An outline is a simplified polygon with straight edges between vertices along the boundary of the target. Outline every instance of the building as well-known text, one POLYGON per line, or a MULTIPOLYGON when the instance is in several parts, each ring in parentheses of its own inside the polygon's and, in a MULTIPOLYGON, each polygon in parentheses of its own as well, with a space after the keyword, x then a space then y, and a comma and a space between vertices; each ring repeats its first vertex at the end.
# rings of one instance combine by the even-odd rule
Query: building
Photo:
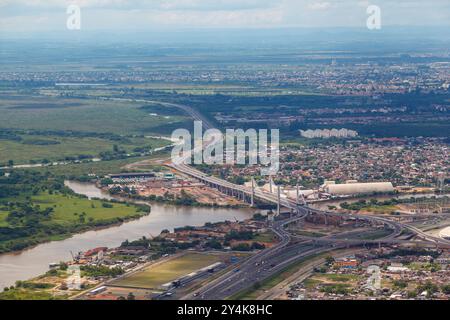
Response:
POLYGON ((140 173, 129 173, 113 174, 109 175, 109 179, 110 178, 115 182, 138 181, 147 180, 156 176, 155 173, 151 172, 144 172, 140 173))
POLYGON ((106 247, 99 247, 97 248, 96 248, 89 250, 84 253, 84 257, 90 257, 96 255, 97 255, 101 252, 103 252, 107 251, 108 248, 106 247))
POLYGON ((402 265, 404 264, 400 263, 391 263, 391 265, 387 267, 387 269, 388 271, 396 273, 401 272, 409 271, 409 268, 402 265))
POLYGON ((330 184, 324 184, 322 187, 324 192, 328 193, 332 195, 348 195, 361 194, 382 193, 393 192, 394 188, 391 182, 377 182, 365 183, 351 182, 353 183, 337 184, 332 183, 330 184))
POLYGON ((309 138, 309 139, 316 138, 352 138, 358 136, 358 134, 356 131, 343 128, 338 130, 339 129, 332 128, 334 129, 325 129, 321 130, 321 129, 312 130, 310 129, 305 131, 300 129, 300 133, 302 137, 309 138))
POLYGON ((343 258, 339 258, 334 261, 333 266, 333 267, 338 268, 350 269, 354 269, 358 267, 358 260, 355 258, 350 258, 347 257, 343 258))

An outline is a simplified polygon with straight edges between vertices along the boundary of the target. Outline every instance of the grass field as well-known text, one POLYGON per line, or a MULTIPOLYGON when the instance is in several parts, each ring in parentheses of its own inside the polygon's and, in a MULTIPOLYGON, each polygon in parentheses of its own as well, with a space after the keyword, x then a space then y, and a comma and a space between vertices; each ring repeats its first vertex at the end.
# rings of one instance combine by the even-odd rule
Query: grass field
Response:
POLYGON ((353 274, 325 274, 315 273, 306 279, 303 283, 306 289, 313 290, 317 288, 318 286, 334 288, 334 290, 342 290, 346 291, 356 287, 361 279, 362 276, 353 274))
POLYGON ((167 261, 138 272, 122 279, 120 279, 112 283, 113 286, 120 286, 142 288, 157 289, 162 285, 183 276, 219 261, 220 261, 220 256, 196 253, 190 253, 167 261))
POLYGON ((359 277, 358 275, 350 274, 318 274, 313 277, 322 280, 334 282, 347 282, 356 281, 360 278, 359 277))
POLYGON ((297 235, 309 237, 317 237, 317 238, 325 236, 325 234, 324 233, 308 231, 300 230, 295 230, 295 232, 297 235))
POLYGON ((363 209, 363 211, 366 211, 375 214, 386 214, 397 211, 399 208, 395 205, 381 205, 377 206, 370 206, 363 209))
POLYGON ((4 227, 8 225, 8 224, 5 220, 8 214, 8 213, 4 211, 0 211, 0 227, 4 227))
POLYGON ((140 108, 143 104, 126 102, 89 99, 80 99, 45 96, 20 96, 14 97, 0 97, 0 110, 2 117, 0 128, 15 129, 53 130, 90 132, 124 134, 162 133, 165 128, 189 119, 180 114, 171 116, 153 115, 140 108))
MULTIPOLYGON (((28 169, 29 170, 36 170, 42 172, 49 172, 54 175, 70 177, 74 176, 78 177, 87 174, 94 174, 99 176, 103 176, 107 174, 124 172, 123 167, 129 164, 145 160, 159 159, 165 157, 169 158, 170 154, 166 152, 158 152, 158 153, 150 156, 142 157, 134 157, 125 159, 105 161, 98 162, 82 163, 62 165, 44 167, 28 169)), ((151 165, 145 167, 144 169, 151 170, 157 170, 162 169, 160 165, 153 166, 151 165)))
POLYGON ((273 233, 271 232, 264 232, 266 233, 261 233, 257 234, 253 240, 255 241, 262 242, 271 242, 275 241, 275 238, 273 233))
POLYGON ((89 137, 69 137, 47 136, 36 135, 30 136, 26 135, 22 135, 23 141, 0 140, 0 163, 6 163, 10 160, 13 160, 15 164, 27 164, 32 161, 36 162, 40 162, 45 159, 51 161, 63 160, 67 157, 76 157, 80 155, 98 157, 101 152, 113 151, 113 145, 118 145, 120 149, 130 153, 137 147, 147 147, 153 149, 161 147, 169 144, 167 140, 148 138, 129 138, 126 143, 105 139, 89 137), (53 144, 42 144, 43 142, 50 142, 53 144), (40 144, 36 144, 36 141, 40 144))
POLYGON ((349 287, 357 284, 361 277, 362 276, 351 274, 323 274, 315 273, 304 281, 305 288, 309 289, 313 289, 322 284, 333 285, 331 284, 342 285, 349 287))
MULTIPOLYGON (((19 288, 20 289, 16 289, 5 291, 0 293, 0 300, 53 300, 57 299, 49 292, 44 290, 35 290, 19 288)), ((65 298, 65 296, 62 296, 58 299, 62 299, 61 300, 65 298)))
POLYGON ((34 245, 48 241, 65 239, 73 234, 83 232, 98 227, 103 227, 124 222, 131 219, 136 219, 148 213, 149 209, 145 207, 123 203, 109 202, 98 200, 90 200, 86 198, 55 192, 51 193, 43 192, 34 196, 26 192, 12 198, 3 198, 4 203, 22 203, 28 200, 33 209, 24 210, 22 206, 15 206, 7 214, 8 207, 2 207, 0 214, 0 226, 7 228, 7 233, 3 233, 0 243, 0 253, 21 250, 34 245), (54 209, 47 213, 45 217, 41 214, 47 208, 54 209), (31 230, 27 233, 22 232, 26 228, 31 230), (22 216, 25 211, 28 216, 22 216), (12 218, 7 221, 6 216, 12 218))
POLYGON ((116 218, 125 218, 134 216, 138 213, 135 206, 116 203, 112 204, 114 208, 106 208, 102 206, 103 201, 97 200, 90 200, 73 196, 69 196, 58 194, 50 194, 46 193, 37 196, 33 196, 32 200, 34 204, 38 204, 43 209, 50 207, 54 209, 50 222, 65 225, 69 225, 78 222, 80 214, 85 213, 86 222, 88 222, 90 218, 94 221, 104 220, 108 220, 116 218))
MULTIPOLYGON (((50 220, 42 223, 58 224, 68 226, 80 222, 79 215, 85 212, 85 223, 90 222, 105 221, 120 218, 124 219, 137 216, 142 214, 137 207, 131 204, 119 203, 107 203, 114 207, 108 208, 102 205, 106 201, 96 200, 90 200, 86 198, 56 193, 50 194, 46 192, 36 195, 30 197, 30 201, 35 205, 39 205, 41 209, 53 208, 50 220)), ((0 225, 7 226, 6 218, 9 212, 0 211, 0 225)), ((26 195, 11 199, 11 201, 24 201, 26 195)))

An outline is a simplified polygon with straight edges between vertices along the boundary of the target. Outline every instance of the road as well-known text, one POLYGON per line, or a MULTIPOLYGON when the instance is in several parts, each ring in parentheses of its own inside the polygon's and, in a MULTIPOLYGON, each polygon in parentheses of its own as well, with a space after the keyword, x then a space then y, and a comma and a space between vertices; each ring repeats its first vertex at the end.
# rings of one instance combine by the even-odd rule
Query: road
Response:
POLYGON ((195 120, 198 121, 202 121, 203 129, 209 129, 214 128, 214 125, 204 116, 199 112, 193 108, 189 106, 180 104, 165 102, 151 100, 141 99, 120 98, 100 97, 98 99, 105 100, 115 101, 128 102, 139 103, 158 104, 163 106, 177 108, 183 111, 195 120))
MULTIPOLYGON (((424 239, 427 243, 438 244, 448 244, 439 239, 426 235, 420 230, 388 219, 384 217, 325 212, 304 206, 300 206, 296 201, 282 197, 280 205, 294 211, 294 217, 281 221, 274 221, 270 229, 279 237, 279 242, 271 248, 263 250, 243 262, 240 266, 205 285, 196 293, 187 295, 182 299, 193 299, 222 300, 250 287, 256 283, 265 279, 302 259, 324 252, 350 245, 363 245, 369 241, 354 239, 337 239, 329 238, 324 241, 316 241, 319 239, 299 239, 299 242, 291 242, 295 238, 285 229, 286 225, 305 218, 309 214, 325 214, 331 216, 342 216, 366 221, 371 223, 382 224, 387 228, 391 229, 392 233, 380 240, 375 240, 378 244, 381 240, 385 243, 409 243, 403 240, 395 239, 407 228, 424 239)), ((258 189, 252 190, 252 188, 234 184, 216 177, 210 176, 188 165, 185 160, 180 163, 167 162, 166 165, 184 174, 195 178, 211 186, 221 189, 231 190, 236 193, 240 193, 246 196, 252 196, 273 203, 278 203, 278 195, 258 189)), ((156 103, 181 109, 188 114, 195 120, 202 121, 205 129, 213 128, 212 124, 202 115, 194 109, 188 106, 170 103, 138 99, 132 99, 110 98, 114 100, 149 103, 156 103)), ((202 151, 193 149, 184 159, 190 158, 192 153, 202 151)))
MULTIPOLYGON (((290 285, 295 282, 301 282, 310 276, 313 272, 315 268, 319 267, 325 263, 326 259, 322 257, 311 258, 311 259, 303 264, 301 266, 296 272, 284 280, 279 283, 274 287, 268 290, 261 295, 256 298, 258 300, 273 300, 281 295, 286 292, 290 285)), ((351 254, 355 255, 354 254, 365 251, 360 249, 356 250, 352 249, 348 250, 339 251, 338 254, 331 254, 335 259, 347 256, 351 254)))

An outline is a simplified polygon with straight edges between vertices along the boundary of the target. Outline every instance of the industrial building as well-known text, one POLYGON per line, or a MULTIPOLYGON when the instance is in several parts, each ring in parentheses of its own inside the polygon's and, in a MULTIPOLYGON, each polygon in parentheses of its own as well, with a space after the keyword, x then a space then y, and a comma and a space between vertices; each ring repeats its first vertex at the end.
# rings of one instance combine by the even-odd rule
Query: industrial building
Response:
POLYGON ((348 195, 361 194, 382 193, 393 192, 394 188, 391 182, 379 182, 361 183, 352 181, 347 183, 341 184, 336 184, 332 181, 326 181, 322 187, 323 191, 329 194, 334 195, 348 195))
POLYGON ((131 179, 142 179, 151 178, 156 176, 155 173, 151 172, 141 172, 137 173, 127 173, 115 174, 111 174, 108 176, 112 179, 120 179, 124 180, 131 179))

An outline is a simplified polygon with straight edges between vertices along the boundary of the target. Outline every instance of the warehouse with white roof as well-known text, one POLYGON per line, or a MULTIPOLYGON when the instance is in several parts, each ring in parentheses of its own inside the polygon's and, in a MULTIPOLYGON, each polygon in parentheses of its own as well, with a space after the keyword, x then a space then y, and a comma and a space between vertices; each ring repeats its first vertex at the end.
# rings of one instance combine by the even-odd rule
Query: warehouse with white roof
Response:
POLYGON ((380 182, 360 183, 356 182, 341 184, 330 183, 328 182, 322 186, 324 192, 333 195, 348 195, 361 194, 382 193, 393 192, 394 188, 391 182, 380 182))

